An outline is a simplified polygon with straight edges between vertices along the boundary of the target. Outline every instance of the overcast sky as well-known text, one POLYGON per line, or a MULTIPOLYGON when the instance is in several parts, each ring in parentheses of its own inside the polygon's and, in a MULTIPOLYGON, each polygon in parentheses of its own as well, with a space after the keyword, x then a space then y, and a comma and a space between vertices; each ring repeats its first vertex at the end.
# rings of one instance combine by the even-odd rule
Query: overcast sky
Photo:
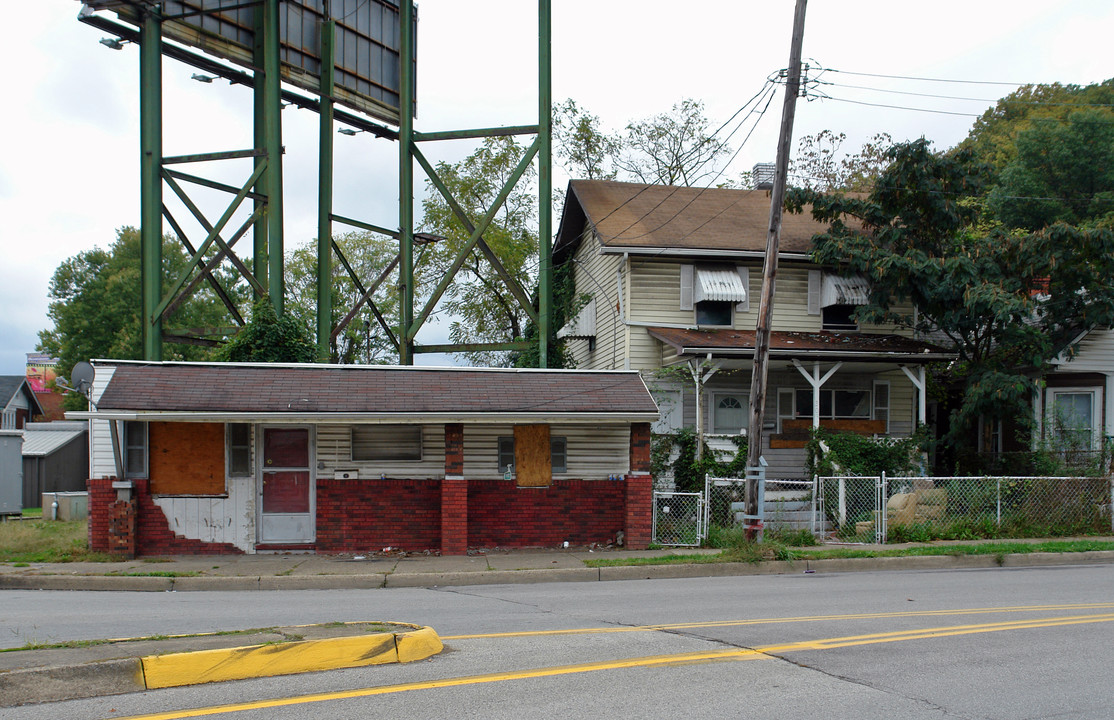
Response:
MULTIPOLYGON (((113 242, 116 228, 139 223, 138 52, 133 44, 117 52, 97 43, 104 34, 75 20, 81 4, 72 0, 38 0, 22 4, 0 53, 8 70, 5 109, 0 118, 0 374, 23 374, 26 353, 35 351, 38 331, 48 327, 48 283, 55 269, 66 257, 113 242)), ((1114 75, 1114 5, 1107 0, 1052 3, 1029 0, 939 0, 930 4, 858 0, 813 0, 807 11, 803 58, 832 71, 821 77, 836 84, 818 87, 831 98, 798 102, 794 139, 826 129, 847 134, 851 151, 879 131, 901 140, 925 136, 942 149, 956 144, 988 106, 1023 83, 1095 83, 1114 75), (878 77, 873 75, 968 81, 943 83, 878 77)), ((763 86, 768 76, 787 65, 793 8, 792 0, 668 2, 656 0, 553 0, 553 95, 556 101, 570 97, 601 118, 607 131, 666 110, 685 97, 703 101, 714 127, 725 121, 763 86)), ((536 4, 527 0, 419 0, 418 131, 536 123, 536 4)), ((191 80, 193 69, 168 60, 164 63, 164 154, 243 149, 251 144, 251 92, 221 81, 206 85, 191 80)), ((393 143, 363 135, 336 138, 335 212, 384 226, 397 227, 397 150, 393 143)), ((290 108, 283 111, 287 249, 315 237, 317 120, 312 112, 290 108)), ((774 158, 782 97, 778 94, 727 172, 731 176, 774 158)), ((425 149, 436 160, 457 160, 475 146, 456 141, 425 149)), ((243 167, 231 162, 206 174, 243 182, 243 167)), ((732 139, 734 149, 750 124, 732 139)))

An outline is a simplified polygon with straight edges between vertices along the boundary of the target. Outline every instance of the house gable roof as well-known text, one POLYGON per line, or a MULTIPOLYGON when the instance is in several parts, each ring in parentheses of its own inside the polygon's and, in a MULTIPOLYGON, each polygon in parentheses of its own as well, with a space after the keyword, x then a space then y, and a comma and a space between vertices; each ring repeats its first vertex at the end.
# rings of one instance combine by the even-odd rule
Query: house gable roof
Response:
MULTIPOLYGON (((435 421, 496 422, 516 418, 573 420, 581 416, 602 419, 649 421, 657 417, 657 408, 638 372, 628 371, 519 370, 369 366, 157 363, 118 363, 99 400, 93 417, 116 413, 197 415, 246 416, 265 416, 273 418, 344 418, 358 422, 412 422, 435 421)), ((71 417, 87 416, 75 412, 71 417)))
MULTIPOLYGON (((770 196, 765 190, 682 187, 597 180, 573 180, 569 184, 564 211, 555 247, 555 255, 573 250, 579 242, 585 220, 592 226, 604 248, 625 251, 672 249, 676 250, 737 251, 760 254, 765 252, 769 222, 770 196)), ((808 210, 799 214, 783 213, 778 251, 782 254, 807 256, 811 250, 813 235, 828 230, 828 225, 814 220, 808 210)))
POLYGON ((32 416, 43 414, 43 409, 25 376, 18 375, 14 376, 0 376, 0 408, 5 407, 19 392, 23 392, 28 400, 30 411, 32 416))

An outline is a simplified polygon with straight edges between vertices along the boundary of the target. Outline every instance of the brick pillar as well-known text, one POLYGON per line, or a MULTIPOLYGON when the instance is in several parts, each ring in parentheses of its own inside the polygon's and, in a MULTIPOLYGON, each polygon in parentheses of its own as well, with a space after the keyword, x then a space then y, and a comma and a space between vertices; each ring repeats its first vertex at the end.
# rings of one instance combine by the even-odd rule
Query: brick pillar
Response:
POLYGON ((651 436, 649 423, 632 423, 630 438, 630 472, 626 477, 625 546, 629 549, 646 549, 652 538, 652 479, 650 473, 650 448, 651 436))
POLYGON ((445 424, 445 478, 442 483, 441 504, 441 552, 445 555, 462 555, 467 552, 468 536, 468 509, 467 482, 463 475, 463 425, 458 423, 445 424))
POLYGON ((134 559, 136 555, 136 529, 137 521, 136 502, 134 498, 129 500, 119 500, 111 504, 109 511, 108 552, 114 555, 122 555, 129 559, 134 559))

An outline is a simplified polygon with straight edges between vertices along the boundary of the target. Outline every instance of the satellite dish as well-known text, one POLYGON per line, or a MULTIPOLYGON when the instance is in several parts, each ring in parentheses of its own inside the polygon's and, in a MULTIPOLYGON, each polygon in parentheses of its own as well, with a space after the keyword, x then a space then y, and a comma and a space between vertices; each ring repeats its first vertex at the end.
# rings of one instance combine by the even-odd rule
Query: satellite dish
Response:
POLYGON ((77 363, 73 368, 71 374, 73 388, 80 393, 87 395, 92 386, 95 374, 94 368, 90 363, 82 361, 77 363))

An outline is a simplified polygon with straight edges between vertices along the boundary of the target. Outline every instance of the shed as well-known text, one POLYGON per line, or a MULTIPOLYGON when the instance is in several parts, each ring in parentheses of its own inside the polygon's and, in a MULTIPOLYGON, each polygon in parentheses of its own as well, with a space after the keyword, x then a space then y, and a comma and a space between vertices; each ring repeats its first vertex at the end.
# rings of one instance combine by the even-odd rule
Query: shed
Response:
POLYGON ((67 414, 91 420, 90 531, 93 549, 130 554, 257 552, 289 550, 367 553, 387 548, 460 554, 470 547, 583 545, 623 542, 629 547, 646 547, 650 532, 649 428, 659 413, 638 372, 271 364, 154 363, 95 360, 94 411, 67 414))
POLYGON ((46 423, 29 423, 24 427, 22 452, 23 484, 22 502, 24 507, 40 507, 43 493, 85 491, 89 466, 87 430, 89 423, 78 421, 59 421, 46 423))

